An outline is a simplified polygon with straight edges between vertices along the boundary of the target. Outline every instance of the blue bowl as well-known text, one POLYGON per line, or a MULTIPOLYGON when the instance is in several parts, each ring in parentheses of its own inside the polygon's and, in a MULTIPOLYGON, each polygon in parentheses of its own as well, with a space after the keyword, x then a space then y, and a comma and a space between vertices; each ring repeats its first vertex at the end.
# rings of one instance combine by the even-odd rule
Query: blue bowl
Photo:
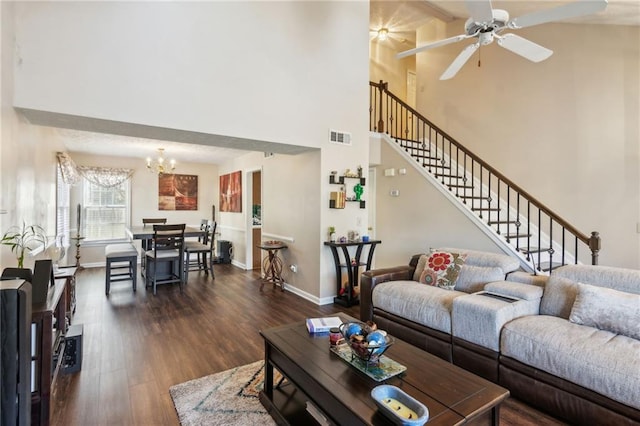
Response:
POLYGON ((371 395, 379 409, 395 424, 401 425, 422 426, 428 421, 429 413, 427 407, 397 387, 390 385, 379 385, 372 389, 371 395))

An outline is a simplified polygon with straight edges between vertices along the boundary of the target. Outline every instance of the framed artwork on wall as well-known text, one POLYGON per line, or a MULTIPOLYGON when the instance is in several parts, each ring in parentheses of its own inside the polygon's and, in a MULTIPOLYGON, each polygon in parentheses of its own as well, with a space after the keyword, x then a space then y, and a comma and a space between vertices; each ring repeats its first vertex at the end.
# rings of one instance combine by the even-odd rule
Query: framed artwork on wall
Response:
POLYGON ((194 175, 170 174, 160 174, 158 177, 158 206, 159 210, 198 210, 198 176, 194 175))
POLYGON ((220 176, 219 198, 220 212, 242 212, 242 178, 241 171, 237 171, 232 173, 220 176))

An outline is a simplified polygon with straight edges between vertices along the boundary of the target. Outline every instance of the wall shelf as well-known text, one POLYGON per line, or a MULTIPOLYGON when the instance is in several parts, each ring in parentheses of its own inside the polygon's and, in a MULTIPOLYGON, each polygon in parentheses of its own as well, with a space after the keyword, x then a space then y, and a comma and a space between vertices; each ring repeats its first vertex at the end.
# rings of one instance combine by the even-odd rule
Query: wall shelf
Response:
MULTIPOLYGON (((339 175, 331 174, 329 184, 344 185, 346 179, 353 179, 359 181, 358 183, 362 186, 365 186, 366 182, 366 178, 362 177, 356 177, 339 175)), ((341 204, 335 199, 330 199, 329 207, 333 209, 342 209, 346 207, 346 203, 359 203, 359 208, 363 209, 367 206, 365 200, 344 200, 344 206, 338 206, 341 204)))
POLYGON ((332 174, 331 176, 330 174, 330 184, 343 184, 345 183, 345 179, 355 179, 359 180, 360 185, 365 186, 366 182, 366 178, 362 177, 358 177, 344 176, 340 175, 340 176, 332 174))

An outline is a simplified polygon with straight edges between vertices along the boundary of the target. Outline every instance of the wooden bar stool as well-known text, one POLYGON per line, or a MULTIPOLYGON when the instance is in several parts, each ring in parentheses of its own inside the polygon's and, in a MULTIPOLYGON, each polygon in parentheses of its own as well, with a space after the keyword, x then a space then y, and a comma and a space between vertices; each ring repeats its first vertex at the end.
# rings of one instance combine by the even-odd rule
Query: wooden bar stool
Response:
POLYGON ((136 292, 137 278, 137 263, 138 253, 133 244, 127 243, 123 244, 112 244, 105 247, 106 264, 105 289, 105 294, 109 295, 111 282, 130 280, 133 282, 133 291, 136 292))

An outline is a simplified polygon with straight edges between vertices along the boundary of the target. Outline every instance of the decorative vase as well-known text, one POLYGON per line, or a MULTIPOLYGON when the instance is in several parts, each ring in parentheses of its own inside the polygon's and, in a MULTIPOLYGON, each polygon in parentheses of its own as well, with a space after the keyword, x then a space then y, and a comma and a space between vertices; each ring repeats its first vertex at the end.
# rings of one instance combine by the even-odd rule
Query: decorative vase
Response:
POLYGON ((330 242, 335 242, 336 240, 336 236, 335 232, 331 232, 330 235, 330 242))

